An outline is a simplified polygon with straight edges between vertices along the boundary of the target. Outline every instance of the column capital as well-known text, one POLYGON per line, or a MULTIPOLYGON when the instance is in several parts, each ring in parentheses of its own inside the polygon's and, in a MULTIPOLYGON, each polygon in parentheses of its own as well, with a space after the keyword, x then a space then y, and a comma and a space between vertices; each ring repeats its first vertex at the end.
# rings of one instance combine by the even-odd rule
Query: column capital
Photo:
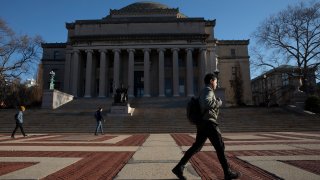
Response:
POLYGON ((127 49, 127 51, 128 53, 133 52, 135 52, 135 49, 131 48, 127 49))
POLYGON ((175 52, 173 51, 179 51, 181 49, 177 48, 171 48, 171 51, 175 52))
POLYGON ((157 52, 163 52, 167 49, 163 48, 159 48, 158 47, 157 52))
POLYGON ((207 51, 207 48, 206 47, 202 47, 201 49, 200 47, 200 51, 207 51))
POLYGON ((150 54, 151 49, 149 48, 145 48, 144 47, 143 52, 149 52, 150 54))
POLYGON ((120 53, 119 52, 122 50, 118 48, 117 49, 113 49, 111 50, 115 53, 116 52, 120 53))
POLYGON ((101 53, 107 53, 108 50, 106 49, 99 49, 98 51, 101 53))
POLYGON ((81 51, 78 49, 74 49, 73 48, 72 53, 79 53, 81 51))
POLYGON ((93 49, 86 49, 85 52, 88 53, 93 53, 93 49))
POLYGON ((184 49, 187 51, 191 51, 191 52, 195 49, 193 48, 188 48, 184 49))
POLYGON ((216 49, 212 47, 209 48, 207 48, 207 51, 212 52, 216 49))

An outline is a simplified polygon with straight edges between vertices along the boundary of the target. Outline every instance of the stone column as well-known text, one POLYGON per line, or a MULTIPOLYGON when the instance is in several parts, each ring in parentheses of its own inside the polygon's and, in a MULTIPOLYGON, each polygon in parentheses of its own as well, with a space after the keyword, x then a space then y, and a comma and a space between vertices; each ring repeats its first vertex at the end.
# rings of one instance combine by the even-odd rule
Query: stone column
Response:
POLYGON ((65 65, 64 80, 64 92, 69 93, 71 92, 70 85, 70 81, 71 65, 71 53, 73 53, 67 50, 66 55, 65 65))
POLYGON ((215 53, 213 48, 210 48, 208 49, 209 53, 209 61, 207 65, 208 69, 208 73, 213 73, 215 68, 214 66, 215 62, 215 53))
POLYGON ((200 87, 204 87, 204 80, 203 80, 206 74, 208 73, 206 69, 207 63, 207 56, 206 54, 207 50, 206 48, 202 48, 201 50, 200 48, 201 53, 200 64, 200 72, 199 74, 200 78, 199 76, 200 87))
POLYGON ((92 71, 92 56, 93 50, 89 49, 90 50, 86 50, 87 55, 86 68, 86 72, 85 89, 85 96, 83 96, 88 98, 91 97, 91 87, 92 71))
POLYGON ((186 49, 187 53, 187 77, 186 75, 187 79, 187 96, 191 97, 194 96, 193 85, 194 85, 193 82, 193 61, 192 54, 193 48, 188 48, 186 49))
POLYGON ((106 81, 106 52, 108 52, 104 49, 99 51, 100 53, 100 66, 99 83, 99 97, 102 98, 106 97, 105 95, 106 93, 105 94, 106 83, 105 85, 106 81))
POLYGON ((149 54, 151 50, 149 49, 143 49, 144 53, 144 97, 150 97, 150 54, 149 54))
POLYGON ((179 49, 178 48, 174 48, 172 49, 173 55, 173 96, 177 97, 178 95, 179 97, 179 70, 178 53, 179 49))
POLYGON ((164 91, 164 53, 165 49, 162 48, 157 50, 159 54, 159 97, 163 97, 165 96, 164 91))
POLYGON ((74 50, 73 53, 73 66, 72 73, 73 71, 72 80, 72 93, 74 97, 78 97, 78 89, 79 73, 79 50, 74 50))
POLYGON ((134 97, 134 56, 135 50, 133 49, 129 49, 127 50, 129 54, 128 72, 128 97, 134 97))
POLYGON ((113 92, 115 95, 116 89, 120 87, 119 84, 120 62, 120 51, 122 50, 118 49, 115 49, 113 50, 114 54, 114 61, 113 76, 113 92))

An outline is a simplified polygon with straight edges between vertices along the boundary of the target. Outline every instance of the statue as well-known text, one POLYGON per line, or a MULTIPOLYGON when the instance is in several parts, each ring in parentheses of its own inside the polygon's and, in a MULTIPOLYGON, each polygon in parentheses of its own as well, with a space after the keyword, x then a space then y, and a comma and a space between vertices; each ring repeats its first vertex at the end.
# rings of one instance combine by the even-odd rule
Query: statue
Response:
POLYGON ((121 87, 116 89, 116 94, 114 96, 114 102, 113 104, 123 105, 127 105, 128 100, 128 96, 127 94, 128 88, 124 88, 122 83, 121 87))
POLYGON ((55 73, 52 69, 52 71, 50 71, 49 75, 50 73, 50 85, 49 89, 52 90, 54 89, 54 81, 55 73))

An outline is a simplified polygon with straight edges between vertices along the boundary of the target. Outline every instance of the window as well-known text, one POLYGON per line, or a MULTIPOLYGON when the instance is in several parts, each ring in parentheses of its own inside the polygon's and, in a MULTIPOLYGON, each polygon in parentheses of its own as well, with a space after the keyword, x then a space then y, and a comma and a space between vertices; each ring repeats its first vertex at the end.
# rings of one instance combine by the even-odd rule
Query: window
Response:
POLYGON ((236 52, 235 49, 231 49, 231 56, 234 57, 236 56, 236 52))
POLYGON ((232 79, 235 80, 238 72, 238 67, 232 67, 232 79))
POLYGON ((289 75, 286 73, 282 73, 282 85, 284 86, 289 85, 289 75))
POLYGON ((59 58, 60 55, 59 51, 54 51, 53 56, 53 58, 54 60, 59 58))

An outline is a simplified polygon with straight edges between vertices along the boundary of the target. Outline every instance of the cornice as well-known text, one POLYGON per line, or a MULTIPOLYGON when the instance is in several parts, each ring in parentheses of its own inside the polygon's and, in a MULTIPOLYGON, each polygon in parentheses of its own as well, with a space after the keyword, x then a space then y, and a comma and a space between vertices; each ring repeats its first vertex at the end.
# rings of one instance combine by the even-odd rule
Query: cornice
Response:
POLYGON ((217 45, 249 45, 249 39, 247 40, 218 40, 216 41, 217 45))
POLYGON ((205 40, 209 35, 207 34, 138 34, 134 35, 94 35, 74 36, 70 36, 71 41, 74 42, 93 41, 97 41, 116 40, 200 40, 198 39, 205 40))
POLYGON ((65 43, 42 43, 41 46, 43 48, 66 48, 67 44, 65 43))
POLYGON ((75 25, 92 24, 114 24, 133 23, 161 23, 180 22, 198 22, 213 23, 213 21, 207 21, 203 19, 205 18, 185 18, 165 17, 131 17, 124 17, 122 18, 108 18, 104 19, 88 20, 77 20, 73 23, 66 23, 66 28, 70 29, 75 28, 75 25))

